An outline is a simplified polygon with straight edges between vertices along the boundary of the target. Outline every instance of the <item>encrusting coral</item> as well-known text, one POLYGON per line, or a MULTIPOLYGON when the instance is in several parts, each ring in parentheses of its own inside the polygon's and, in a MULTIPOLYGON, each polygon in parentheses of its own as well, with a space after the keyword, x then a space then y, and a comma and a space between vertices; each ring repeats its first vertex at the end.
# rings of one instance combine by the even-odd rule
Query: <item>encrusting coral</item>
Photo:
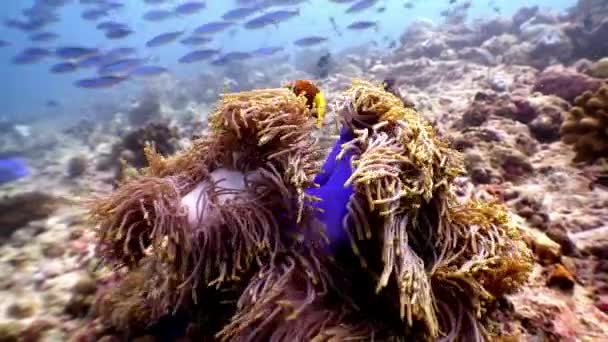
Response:
POLYGON ((608 85, 605 85, 595 92, 588 91, 577 97, 574 103, 575 105, 568 114, 560 129, 561 140, 566 144, 573 145, 576 153, 575 161, 592 161, 598 158, 603 158, 608 157, 608 85))
POLYGON ((339 99, 337 109, 349 138, 340 145, 337 159, 349 168, 346 182, 338 183, 337 188, 352 187, 337 234, 345 234, 347 243, 342 245, 329 238, 330 225, 319 217, 314 203, 334 200, 313 194, 325 155, 312 134, 316 120, 305 96, 298 96, 288 88, 256 90, 225 95, 209 119, 211 133, 194 141, 190 149, 165 159, 147 147, 148 166, 109 195, 92 203, 92 217, 98 225, 99 251, 109 265, 122 269, 116 281, 133 284, 121 295, 121 285, 101 296, 96 309, 104 324, 129 334, 142 333, 142 317, 151 326, 172 315, 186 314, 191 325, 183 335, 200 339, 242 341, 404 340, 409 338, 477 341, 491 336, 485 328, 487 314, 499 297, 517 289, 526 279, 531 267, 531 257, 504 207, 497 204, 477 202, 458 203, 451 189, 451 181, 463 172, 461 156, 438 139, 429 123, 380 86, 357 80, 339 99), (135 319, 134 327, 121 325, 128 318, 135 319))

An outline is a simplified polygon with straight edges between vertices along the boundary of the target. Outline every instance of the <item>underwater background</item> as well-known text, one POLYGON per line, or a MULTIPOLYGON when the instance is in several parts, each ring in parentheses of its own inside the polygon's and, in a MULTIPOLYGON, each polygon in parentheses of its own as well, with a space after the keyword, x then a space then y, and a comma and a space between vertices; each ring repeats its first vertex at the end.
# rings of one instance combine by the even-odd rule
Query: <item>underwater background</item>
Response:
MULTIPOLYGON (((22 50, 29 47, 83 46, 107 50, 125 46, 137 49, 136 55, 141 58, 152 58, 155 64, 168 68, 170 73, 181 79, 196 72, 206 64, 187 66, 179 65, 177 59, 192 49, 179 43, 148 49, 144 43, 159 33, 184 30, 184 37, 196 27, 208 22, 221 20, 221 15, 239 6, 237 1, 209 1, 205 9, 190 15, 180 15, 160 21, 148 21, 142 18, 146 11, 157 8, 170 9, 181 2, 167 1, 149 5, 143 1, 113 1, 122 5, 96 20, 82 19, 82 13, 99 5, 94 2, 65 1, 65 5, 53 6, 49 9, 57 20, 35 32, 49 31, 58 35, 56 39, 41 43, 33 42, 27 37, 35 31, 16 29, 4 26, 0 38, 13 44, 0 49, 0 58, 3 62, 1 71, 8 85, 1 96, 5 116, 33 115, 38 112, 48 115, 55 111, 46 109, 46 103, 51 100, 62 104, 62 115, 73 114, 77 118, 90 105, 91 99, 100 93, 114 97, 135 92, 142 82, 128 82, 119 86, 115 92, 83 90, 73 87, 75 80, 92 76, 91 69, 83 69, 67 74, 51 74, 48 69, 59 60, 51 57, 32 65, 14 65, 10 60, 22 50), (110 20, 125 24, 135 32, 121 39, 113 40, 104 37, 104 32, 95 26, 104 20, 110 20)), ((440 12, 448 6, 448 0, 412 1, 413 9, 404 8, 405 1, 380 1, 373 7, 365 11, 350 13, 344 13, 348 6, 331 1, 311 0, 307 1, 275 1, 277 8, 299 9, 299 15, 287 21, 261 29, 249 30, 242 26, 244 19, 240 19, 235 26, 212 35, 213 41, 205 46, 226 52, 237 51, 250 51, 267 46, 282 46, 287 54, 295 54, 298 50, 293 41, 302 37, 317 35, 329 38, 320 48, 327 51, 335 51, 375 42, 378 50, 387 50, 391 40, 396 40, 406 27, 416 20, 422 18, 437 22, 442 20, 440 12), (377 21, 379 30, 351 31, 346 30, 340 37, 333 31, 330 20, 332 16, 341 28, 359 20, 377 21), (387 9, 381 13, 373 12, 378 6, 387 9)), ((565 11, 574 1, 560 0, 530 4, 524 0, 512 1, 471 1, 470 19, 495 16, 495 5, 502 15, 511 16, 520 6, 531 5, 546 6, 558 11, 565 11)), ((36 1, 21 1, 9 0, 3 6, 4 18, 21 18, 24 10, 34 5, 36 1)), ((224 71, 222 67, 214 67, 209 71, 221 75, 224 71)), ((257 1, 250 1, 240 6, 255 6, 257 1)))
POLYGON ((604 341, 608 341, 608 0, 4 0, 0 6, 0 73, 4 82, 0 92, 0 341, 604 341))

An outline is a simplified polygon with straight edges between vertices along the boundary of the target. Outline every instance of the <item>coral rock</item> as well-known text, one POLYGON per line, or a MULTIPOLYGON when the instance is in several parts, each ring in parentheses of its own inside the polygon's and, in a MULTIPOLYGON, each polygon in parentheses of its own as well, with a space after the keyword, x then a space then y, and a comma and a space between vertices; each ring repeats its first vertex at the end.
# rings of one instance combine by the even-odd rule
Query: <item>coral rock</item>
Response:
POLYGON ((608 226, 602 226, 602 227, 589 230, 569 235, 576 247, 582 252, 595 255, 600 258, 608 258, 608 226))
POLYGON ((601 78, 608 78, 608 57, 605 57, 592 64, 588 71, 588 74, 594 77, 601 78))
POLYGON ((67 169, 67 173, 68 177, 72 178, 76 178, 81 176, 85 173, 87 169, 88 161, 86 157, 84 156, 75 156, 68 161, 67 169))
POLYGON ((48 194, 36 191, 34 192, 22 193, 11 196, 0 198, 0 238, 4 238, 8 237, 16 230, 26 225, 31 221, 47 218, 58 207, 60 200, 48 194))
POLYGON ((596 15, 603 15, 603 17, 598 17, 594 22, 599 22, 595 27, 588 31, 582 24, 576 23, 568 25, 564 28, 565 33, 569 36, 574 46, 574 56, 581 58, 596 58, 599 56, 608 56, 608 40, 605 39, 608 35, 608 19, 606 19, 605 11, 602 13, 592 13, 596 15))
POLYGON ((84 295, 88 295, 95 294, 95 293, 97 289, 97 284, 96 280, 88 276, 85 276, 78 280, 78 282, 74 285, 73 290, 74 294, 84 295))
POLYGON ((7 316, 18 319, 22 319, 30 317, 34 315, 36 308, 35 304, 30 302, 24 301, 20 301, 12 304, 7 308, 7 316))
POLYGON ((564 143, 574 145, 574 149, 576 153, 575 162, 582 161, 592 161, 597 158, 608 157, 608 84, 595 92, 588 91, 576 98, 575 105, 568 114, 560 129, 560 134, 564 143))
POLYGON ((29 324, 22 332, 20 337, 21 341, 28 342, 35 342, 43 340, 43 337, 46 332, 51 329, 57 325, 57 323, 49 320, 41 319, 36 319, 29 324))
POLYGON ((534 170, 532 165, 525 154, 519 151, 501 147, 497 147, 492 152, 492 164, 500 168, 503 178, 508 181, 517 181, 526 178, 532 174, 534 170))
POLYGON ((538 77, 535 84, 533 90, 546 95, 555 95, 569 102, 573 103, 576 97, 587 91, 596 91, 601 85, 601 81, 561 66, 556 66, 545 69, 538 77))
POLYGON ((553 287, 557 287, 563 290, 568 290, 566 291, 572 290, 575 284, 575 280, 572 274, 566 267, 561 264, 556 264, 553 268, 547 280, 547 286, 553 287))
POLYGON ((556 225, 551 225, 545 232, 550 239, 556 242, 561 246, 561 250, 564 255, 573 257, 581 255, 577 247, 571 239, 568 234, 562 226, 556 225))
POLYGON ((21 324, 15 321, 11 321, 5 322, 0 323, 0 341, 5 342, 19 342, 21 334, 24 328, 21 324))
POLYGON ((524 239, 528 245, 532 250, 540 263, 545 264, 550 264, 558 262, 561 258, 561 248, 559 244, 552 240, 545 234, 537 230, 533 229, 529 229, 525 231, 524 239))
POLYGON ((543 96, 539 98, 532 98, 530 101, 532 106, 537 114, 537 117, 527 124, 532 134, 539 142, 548 143, 559 140, 559 131, 562 124, 565 111, 568 109, 568 103, 555 96, 543 96))

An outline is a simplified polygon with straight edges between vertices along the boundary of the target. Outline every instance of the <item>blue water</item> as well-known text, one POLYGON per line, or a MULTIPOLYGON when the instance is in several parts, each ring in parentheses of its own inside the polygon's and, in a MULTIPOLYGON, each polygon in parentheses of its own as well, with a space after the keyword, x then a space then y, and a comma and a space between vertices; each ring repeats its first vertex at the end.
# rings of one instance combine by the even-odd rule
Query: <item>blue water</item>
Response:
MULTIPOLYGON (((39 45, 51 47, 65 45, 83 45, 105 49, 120 46, 132 46, 138 49, 140 57, 150 57, 159 65, 170 68, 177 77, 191 77, 202 71, 222 72, 222 68, 214 68, 205 63, 182 65, 177 63, 178 58, 191 50, 177 42, 153 49, 145 48, 145 42, 159 33, 184 29, 190 32, 196 27, 207 22, 220 20, 223 13, 236 6, 233 0, 219 0, 207 1, 207 8, 198 14, 170 19, 163 22, 147 22, 140 18, 147 9, 160 6, 145 5, 141 0, 122 0, 126 7, 96 22, 82 20, 80 15, 83 10, 92 7, 79 4, 77 0, 73 0, 59 11, 61 21, 49 25, 45 30, 60 34, 60 39, 45 43, 31 43, 26 32, 0 26, 0 39, 8 41, 13 45, 0 48, 0 74, 3 82, 0 94, 0 116, 15 117, 38 115, 56 115, 59 111, 64 114, 85 115, 88 105, 101 99, 114 97, 136 92, 142 81, 129 81, 111 89, 93 90, 76 88, 73 84, 76 80, 95 76, 94 69, 87 69, 70 74, 49 74, 49 68, 60 60, 53 57, 45 59, 41 63, 29 65, 12 65, 10 60, 24 48, 39 45), (112 19, 129 25, 136 33, 122 40, 108 40, 95 27, 98 22, 107 19, 112 19), (44 107, 48 100, 54 100, 63 105, 58 108, 44 107)), ((376 13, 374 9, 350 15, 343 14, 347 6, 322 0, 311 0, 297 6, 301 16, 280 24, 251 32, 240 27, 234 31, 229 30, 217 35, 209 47, 220 49, 224 52, 253 50, 264 46, 281 45, 291 52, 294 48, 292 42, 296 39, 311 35, 327 36, 330 40, 324 46, 334 51, 375 40, 379 42, 386 36, 397 40, 409 23, 419 18, 427 18, 435 22, 441 22, 440 11, 446 8, 448 0, 414 0, 415 8, 410 10, 403 7, 404 0, 380 0, 376 8, 382 6, 387 7, 385 13, 376 13), (343 27, 355 20, 376 20, 380 22, 379 31, 350 32, 343 27), (342 37, 336 37, 328 17, 335 18, 343 33, 342 37)), ((510 16, 521 6, 537 5, 562 10, 574 5, 575 0, 549 0, 533 2, 529 0, 495 0, 496 5, 500 6, 502 15, 510 16)), ((3 0, 3 19, 20 17, 22 10, 32 5, 34 0, 3 0)), ((495 15, 488 6, 488 0, 475 1, 470 13, 472 18, 495 15)), ((171 1, 171 7, 178 3, 183 0, 171 1)))

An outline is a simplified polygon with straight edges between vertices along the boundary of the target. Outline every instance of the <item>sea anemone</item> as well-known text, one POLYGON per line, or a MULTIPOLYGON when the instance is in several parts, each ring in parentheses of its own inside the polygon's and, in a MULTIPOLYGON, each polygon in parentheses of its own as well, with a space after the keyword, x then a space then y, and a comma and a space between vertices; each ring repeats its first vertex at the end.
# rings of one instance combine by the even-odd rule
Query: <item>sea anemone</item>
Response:
POLYGON ((504 207, 480 202, 458 203, 451 190, 451 181, 463 172, 461 156, 436 137, 430 125, 422 120, 419 114, 379 86, 358 81, 340 97, 337 107, 346 130, 352 130, 347 142, 340 144, 338 158, 352 155, 352 173, 343 186, 353 185, 342 227, 350 243, 329 247, 325 222, 320 219, 314 203, 331 199, 311 195, 325 155, 313 135, 313 111, 305 96, 286 88, 256 90, 225 95, 209 118, 210 134, 194 141, 190 149, 171 157, 163 157, 148 146, 145 150, 149 166, 124 182, 115 192, 94 201, 91 215, 98 225, 99 253, 107 262, 126 273, 122 281, 134 284, 137 289, 119 286, 108 294, 117 298, 130 298, 128 307, 109 297, 103 298, 102 321, 121 331, 127 330, 117 315, 136 321, 139 330, 144 330, 141 319, 149 320, 151 326, 170 316, 186 312, 199 334, 192 338, 210 338, 228 341, 311 341, 361 339, 479 340, 485 337, 484 316, 495 299, 517 288, 526 278, 532 264, 504 207))
POLYGON ((436 137, 432 128, 412 109, 405 107, 398 98, 379 87, 366 82, 356 81, 351 89, 344 93, 338 106, 345 124, 353 128, 356 138, 343 146, 344 150, 357 150, 359 158, 353 162, 353 173, 348 182, 354 184, 355 194, 349 204, 349 214, 345 221, 345 228, 349 234, 353 251, 359 257, 361 265, 376 279, 376 294, 398 300, 398 313, 404 324, 403 334, 424 339, 445 338, 449 340, 469 336, 471 340, 481 340, 485 334, 481 320, 483 308, 500 296, 515 289, 525 281, 531 268, 531 260, 528 251, 518 241, 518 229, 511 224, 505 209, 494 204, 472 202, 461 204, 456 201, 451 188, 453 179, 463 172, 461 156, 436 137))
POLYGON ((288 222, 301 220, 305 212, 306 195, 304 189, 311 186, 313 177, 318 171, 322 155, 309 133, 314 127, 304 100, 288 90, 280 88, 225 95, 217 110, 209 117, 212 134, 194 141, 190 149, 167 159, 158 154, 150 146, 145 150, 149 166, 123 184, 114 193, 96 200, 92 207, 93 218, 99 225, 99 252, 109 262, 118 267, 138 268, 144 256, 152 256, 157 269, 165 271, 154 276, 159 287, 147 299, 155 303, 159 316, 174 310, 189 297, 197 302, 197 289, 213 286, 221 287, 228 283, 236 282, 286 248, 280 228, 288 222))

